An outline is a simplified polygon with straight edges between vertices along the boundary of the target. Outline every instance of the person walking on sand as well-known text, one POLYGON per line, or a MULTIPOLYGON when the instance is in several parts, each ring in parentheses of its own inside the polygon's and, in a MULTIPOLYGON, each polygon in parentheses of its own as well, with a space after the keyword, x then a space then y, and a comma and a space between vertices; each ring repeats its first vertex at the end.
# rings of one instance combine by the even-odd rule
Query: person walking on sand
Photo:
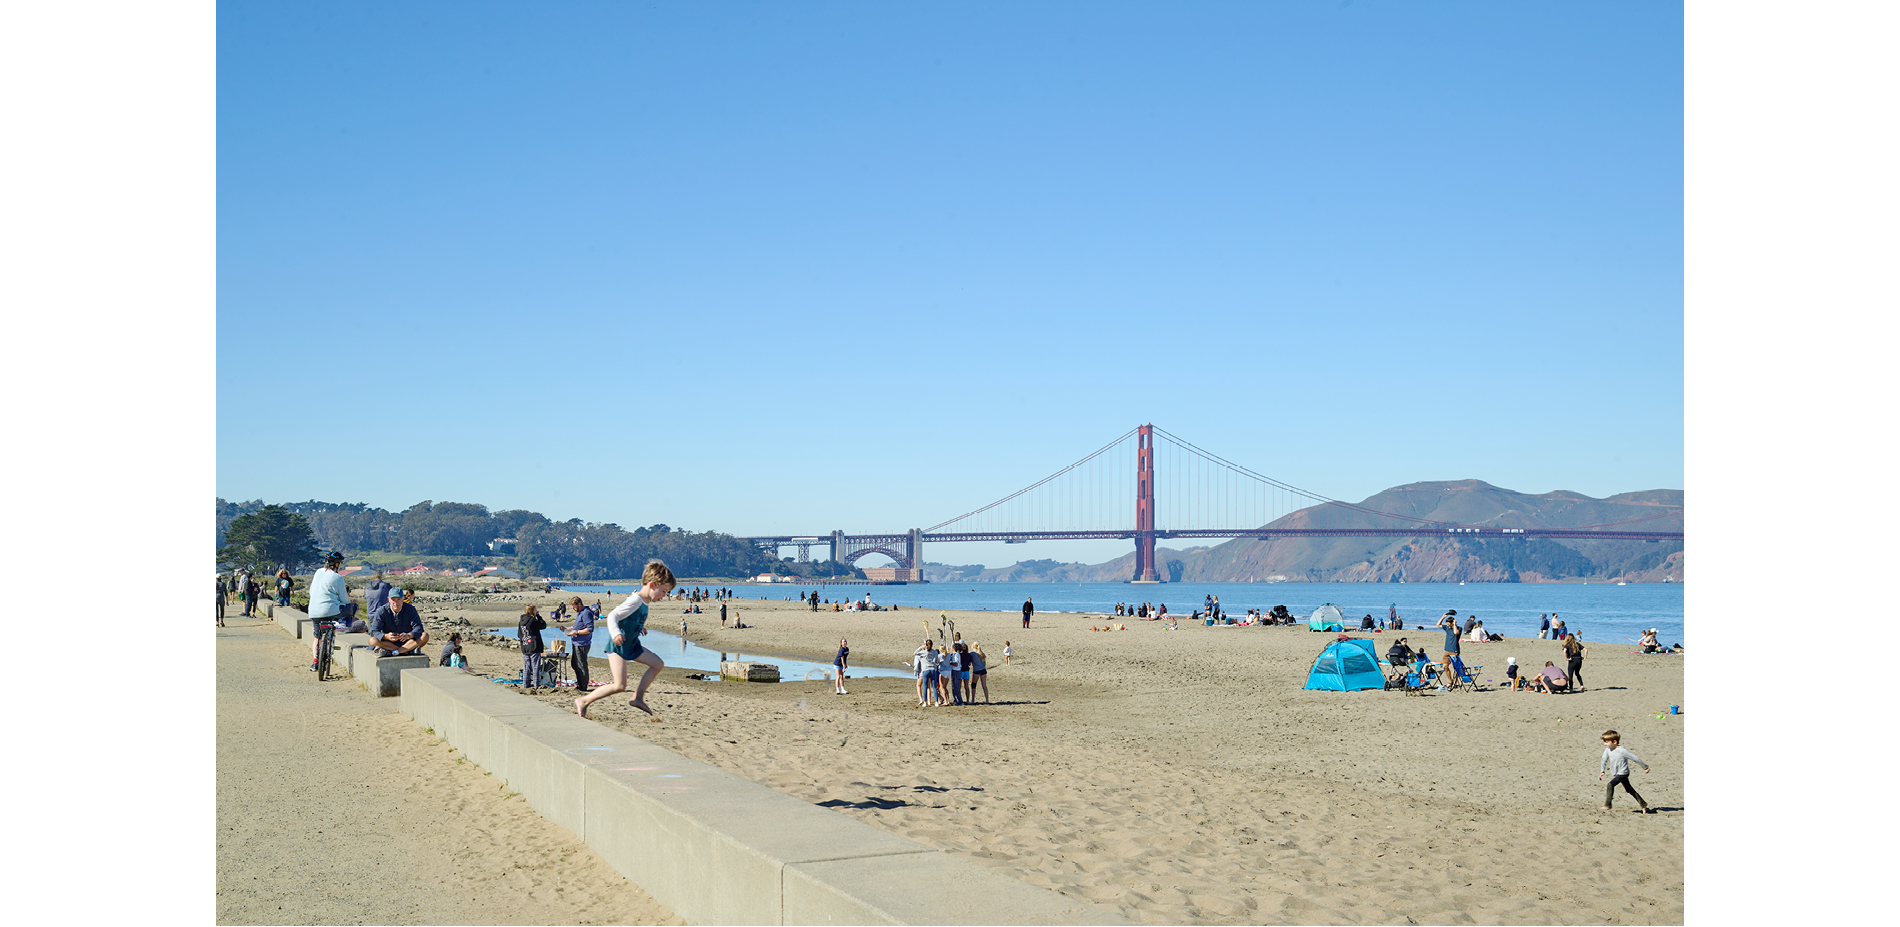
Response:
POLYGON ((848 666, 849 648, 847 639, 841 638, 838 650, 834 658, 834 694, 845 695, 849 694, 844 685, 844 679, 848 666))
POLYGON ((221 576, 217 578, 216 613, 217 626, 221 627, 225 626, 226 594, 224 580, 221 576))
POLYGON ((575 700, 576 713, 584 718, 587 706, 598 700, 627 691, 628 663, 637 662, 645 667, 634 696, 629 705, 657 719, 657 715, 645 702, 644 695, 664 665, 658 655, 642 646, 638 638, 644 633, 650 604, 664 599, 676 586, 676 580, 668 567, 658 559, 647 564, 642 577, 642 587, 626 598, 607 616, 612 642, 606 649, 613 682, 575 700))
POLYGON ((1030 622, 1034 612, 1033 600, 1027 597, 1022 608, 1022 627, 1026 629, 1030 627, 1030 622))
POLYGON ((1568 637, 1564 644, 1564 652, 1567 658, 1567 674, 1575 691, 1583 691, 1584 688, 1580 673, 1584 660, 1587 655, 1587 649, 1580 635, 1573 634, 1568 637))
POLYGON ((1606 788, 1602 811, 1611 811, 1616 787, 1620 784, 1629 795, 1639 803, 1638 813, 1650 814, 1654 813, 1643 798, 1629 782, 1631 760, 1641 766, 1646 776, 1650 771, 1649 764, 1620 744, 1620 734, 1614 730, 1607 730, 1600 736, 1605 747, 1600 766, 1598 781, 1602 781, 1606 771, 1612 776, 1606 788))

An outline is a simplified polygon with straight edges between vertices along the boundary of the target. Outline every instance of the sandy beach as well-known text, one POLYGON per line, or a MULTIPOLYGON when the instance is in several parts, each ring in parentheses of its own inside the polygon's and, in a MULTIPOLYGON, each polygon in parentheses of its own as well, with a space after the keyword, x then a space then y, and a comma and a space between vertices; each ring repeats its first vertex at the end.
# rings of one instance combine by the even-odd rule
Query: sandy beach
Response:
MULTIPOLYGON (((1330 636, 1292 628, 1213 628, 1081 615, 1039 615, 1026 632, 1015 613, 951 612, 955 627, 989 654, 992 704, 919 709, 909 679, 854 679, 841 697, 825 682, 746 683, 687 679, 687 670, 666 668, 648 696, 661 718, 652 722, 619 699, 604 700, 591 717, 790 794, 1146 923, 1483 924, 1678 923, 1684 922, 1683 726, 1690 715, 1654 717, 1683 699, 1683 656, 1638 655, 1625 645, 1593 644, 1583 672, 1588 691, 1556 696, 1500 691, 1430 693, 1305 691, 1306 670, 1330 636), (1627 795, 1605 814, 1597 771, 1606 727, 1655 769, 1634 782, 1659 814, 1639 816, 1627 795), (1003 641, 1014 642, 1014 665, 1003 666, 1003 641), (1126 631, 1089 631, 1112 621, 1126 631)), ((903 668, 937 611, 809 612, 794 601, 735 600, 751 628, 719 630, 716 611, 693 618, 691 638, 706 647, 828 661, 839 637, 848 637, 857 664, 903 668)), ((551 607, 560 595, 497 596, 491 602, 435 602, 426 593, 419 604, 434 637, 475 626, 511 626, 526 601, 551 607)), ((1499 681, 1508 656, 1530 669, 1560 658, 1556 641, 1517 640, 1465 646, 1466 661, 1499 681)), ((468 647, 474 671, 502 678, 519 676, 520 656, 511 644, 468 647)), ((684 605, 655 605, 651 626, 670 630, 684 605)), ((1442 633, 1408 630, 1410 642, 1438 652, 1442 633)), ((533 695, 567 707, 573 692, 533 695)), ((1371 634, 1382 653, 1393 634, 1371 634)))
POLYGON ((400 713, 398 700, 373 698, 349 677, 318 683, 308 668, 308 642, 292 640, 270 621, 232 616, 217 632, 216 922, 223 924, 677 924, 683 922, 567 831, 547 821, 448 745, 400 713))

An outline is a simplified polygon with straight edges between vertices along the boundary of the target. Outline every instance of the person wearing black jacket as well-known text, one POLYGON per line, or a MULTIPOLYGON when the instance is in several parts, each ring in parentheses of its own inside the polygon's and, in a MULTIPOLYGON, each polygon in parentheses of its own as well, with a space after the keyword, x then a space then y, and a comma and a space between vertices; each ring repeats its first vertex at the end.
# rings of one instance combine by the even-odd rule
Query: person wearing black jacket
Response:
POLYGON ((529 604, 519 621, 518 636, 523 657, 522 685, 524 689, 539 686, 541 663, 544 648, 541 632, 548 627, 535 605, 529 604))

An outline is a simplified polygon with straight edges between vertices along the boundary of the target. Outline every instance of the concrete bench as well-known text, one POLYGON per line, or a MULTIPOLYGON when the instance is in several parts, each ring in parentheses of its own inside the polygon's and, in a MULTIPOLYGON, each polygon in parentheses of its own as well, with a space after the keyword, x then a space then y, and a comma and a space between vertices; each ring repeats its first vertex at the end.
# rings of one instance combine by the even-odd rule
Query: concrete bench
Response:
POLYGON ((392 697, 402 695, 402 669, 429 669, 433 661, 425 654, 386 657, 380 656, 381 649, 365 644, 352 644, 348 649, 347 664, 351 676, 366 684, 371 694, 377 697, 392 697))
POLYGON ((278 607, 272 610, 270 616, 275 622, 295 639, 307 639, 310 632, 310 619, 304 611, 290 607, 278 607))
POLYGON ((521 795, 528 805, 592 846, 607 862, 691 924, 1119 924, 1127 922, 1080 899, 1036 886, 791 796, 450 668, 425 668, 403 672, 402 709, 521 795))
POLYGON ((722 661, 720 665, 720 676, 728 680, 775 683, 780 681, 779 667, 773 664, 745 661, 722 661))

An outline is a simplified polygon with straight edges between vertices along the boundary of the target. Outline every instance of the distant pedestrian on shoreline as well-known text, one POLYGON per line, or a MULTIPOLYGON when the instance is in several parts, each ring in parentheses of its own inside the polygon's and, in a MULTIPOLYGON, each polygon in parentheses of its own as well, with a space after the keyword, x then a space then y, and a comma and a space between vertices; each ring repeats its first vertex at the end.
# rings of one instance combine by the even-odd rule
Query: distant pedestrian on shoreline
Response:
POLYGON ((1022 608, 1022 627, 1026 629, 1030 627, 1030 623, 1034 612, 1033 600, 1027 597, 1022 608))
POLYGON ((644 695, 664 665, 659 656, 641 645, 639 637, 644 633, 651 603, 663 600, 676 586, 676 580, 668 567, 657 559, 648 563, 643 574, 641 587, 625 599, 607 616, 613 642, 606 649, 612 680, 610 684, 575 700, 576 713, 584 718, 587 707, 596 701, 627 690, 628 663, 637 662, 645 666, 634 697, 628 705, 658 719, 657 715, 645 702, 644 695))

